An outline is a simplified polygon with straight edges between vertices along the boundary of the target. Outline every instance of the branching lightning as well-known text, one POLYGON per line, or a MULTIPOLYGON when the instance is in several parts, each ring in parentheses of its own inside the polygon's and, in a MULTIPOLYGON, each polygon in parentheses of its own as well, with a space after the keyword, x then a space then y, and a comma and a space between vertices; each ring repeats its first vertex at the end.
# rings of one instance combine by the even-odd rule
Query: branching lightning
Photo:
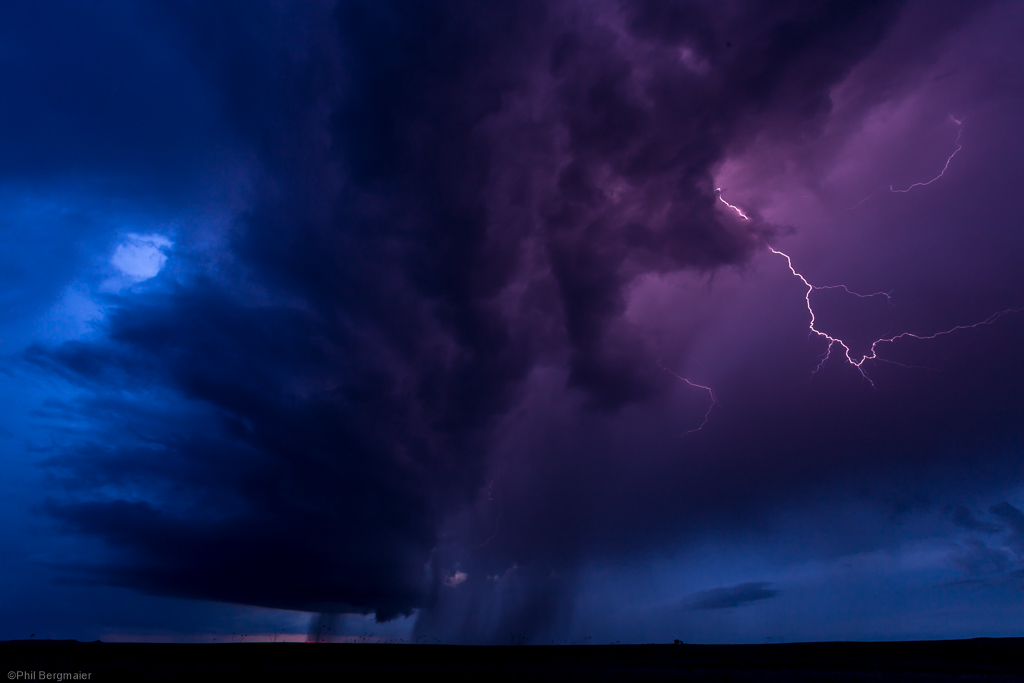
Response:
MULTIPOLYGON (((890 302, 892 291, 861 294, 850 289, 845 285, 815 285, 809 282, 804 275, 796 270, 789 255, 768 245, 769 252, 784 258, 790 271, 806 288, 804 299, 810 318, 808 326, 809 332, 827 342, 827 347, 820 357, 819 362, 812 375, 818 372, 832 356, 837 347, 842 350, 842 358, 850 365, 856 368, 864 379, 874 386, 864 367, 869 360, 892 363, 906 367, 912 367, 879 356, 879 345, 896 342, 901 339, 931 340, 959 331, 991 325, 1007 315, 1024 312, 1024 307, 1004 309, 977 323, 957 325, 948 329, 926 335, 905 332, 889 337, 880 338, 873 341, 868 352, 859 356, 853 353, 848 342, 840 337, 833 336, 816 327, 817 319, 811 300, 811 294, 818 290, 838 289, 860 298, 883 297, 890 302)), ((944 176, 956 154, 962 150, 960 140, 963 129, 963 121, 950 117, 959 128, 955 142, 956 148, 948 158, 939 174, 930 180, 914 183, 904 189, 896 189, 891 185, 887 188, 894 193, 907 193, 915 188, 930 185, 944 176)), ((714 393, 710 387, 698 384, 664 367, 660 367, 693 388, 706 391, 711 399, 701 425, 684 433, 688 434, 702 430, 708 422, 711 412, 718 403, 714 393)), ((715 192, 718 200, 746 222, 751 218, 739 207, 724 199, 721 188, 716 188, 715 192)))
POLYGON ((894 342, 899 339, 910 338, 921 340, 931 340, 957 331, 976 328, 993 324, 1005 315, 1022 312, 1024 308, 1006 309, 993 314, 984 320, 976 323, 960 325, 928 335, 922 335, 906 332, 890 337, 875 339, 867 353, 856 359, 849 346, 843 339, 829 335, 815 327, 816 317, 810 299, 812 292, 816 290, 838 288, 861 298, 883 296, 889 299, 891 294, 880 292, 868 295, 859 294, 848 289, 845 285, 817 286, 811 284, 802 274, 795 270, 789 255, 768 246, 769 251, 786 259, 789 270, 806 286, 805 300, 810 317, 809 331, 828 342, 828 346, 814 372, 819 371, 831 356, 836 345, 841 348, 846 362, 855 367, 866 380, 875 386, 863 367, 867 361, 875 360, 893 362, 879 357, 878 352, 879 344, 894 342))
POLYGON ((876 296, 884 296, 888 300, 890 294, 880 292, 868 295, 864 295, 851 291, 844 285, 818 286, 812 285, 802 274, 795 270, 790 256, 769 246, 769 251, 785 258, 790 271, 796 277, 806 286, 805 299, 806 305, 810 316, 809 331, 828 342, 827 350, 822 356, 818 365, 815 369, 814 373, 821 369, 831 355, 834 346, 839 345, 843 350, 844 356, 849 363, 856 367, 864 378, 871 382, 863 368, 864 362, 875 355, 875 345, 877 341, 872 345, 870 354, 855 360, 847 343, 838 337, 834 337, 816 328, 816 316, 810 300, 811 293, 816 290, 838 288, 849 293, 862 298, 868 298, 876 296))
MULTIPOLYGON (((877 292, 870 294, 861 294, 850 289, 845 285, 813 285, 794 267, 790 256, 768 245, 768 251, 784 258, 790 271, 806 287, 805 300, 810 319, 808 328, 811 333, 826 341, 828 345, 813 373, 817 373, 829 359, 837 346, 842 349, 842 354, 845 361, 857 369, 865 380, 874 386, 873 382, 866 372, 864 366, 865 362, 875 360, 893 363, 878 356, 878 345, 906 338, 929 340, 958 331, 990 325, 1007 314, 1024 312, 1024 308, 1006 309, 993 314, 984 320, 977 323, 960 325, 928 335, 922 335, 906 332, 890 337, 880 338, 873 341, 868 352, 858 357, 852 351, 846 340, 831 335, 815 327, 817 319, 811 300, 811 293, 817 290, 838 289, 860 298, 885 297, 887 301, 891 301, 891 292, 877 292)), ((716 189, 719 200, 745 220, 750 219, 740 208, 727 202, 721 195, 721 189, 716 189)), ((937 177, 925 183, 916 183, 902 193, 917 186, 930 184, 942 176, 941 172, 937 177)), ((946 168, 953 157, 952 154, 947 161, 946 168)), ((957 152, 962 147, 958 144, 957 152)))
MULTIPOLYGON (((811 293, 816 290, 831 289, 841 289, 846 292, 862 298, 884 296, 889 301, 891 293, 877 292, 873 294, 865 295, 854 292, 844 285, 817 286, 812 284, 800 273, 796 271, 789 255, 768 246, 769 251, 785 258, 789 269, 806 287, 805 300, 810 317, 809 328, 810 332, 827 341, 828 346, 814 372, 818 371, 831 356, 836 345, 842 349, 845 360, 857 369, 864 378, 873 385, 864 368, 865 362, 875 360, 891 362, 878 356, 878 348, 880 344, 891 343, 899 339, 910 338, 921 340, 931 340, 957 331, 976 328, 993 324, 1005 315, 1022 312, 1024 308, 1006 309, 993 314, 984 320, 977 323, 960 325, 929 335, 922 335, 906 332, 890 337, 875 339, 868 352, 858 358, 854 357, 847 342, 840 338, 834 337, 815 327, 816 317, 811 302, 811 293)), ((928 186, 943 177, 953 159, 962 148, 960 141, 963 129, 963 122, 951 116, 952 121, 959 127, 955 142, 956 148, 947 159, 940 173, 930 180, 914 183, 905 189, 897 190, 891 184, 888 189, 895 193, 906 193, 917 187, 928 186)), ((742 211, 721 199, 746 220, 747 216, 742 211)))

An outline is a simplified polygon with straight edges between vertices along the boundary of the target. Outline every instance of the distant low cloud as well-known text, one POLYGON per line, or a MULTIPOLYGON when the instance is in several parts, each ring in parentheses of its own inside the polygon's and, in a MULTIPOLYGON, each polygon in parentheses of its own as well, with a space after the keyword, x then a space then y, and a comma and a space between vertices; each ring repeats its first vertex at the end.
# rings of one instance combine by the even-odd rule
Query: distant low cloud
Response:
POLYGON ((1000 530, 1000 526, 990 522, 979 520, 974 516, 972 512, 962 505, 959 505, 954 508, 950 508, 950 515, 953 522, 963 528, 973 531, 978 531, 992 533, 1000 530))
POLYGON ((772 589, 769 582, 749 582, 741 584, 702 591, 693 594, 683 603, 688 610, 712 610, 733 608, 774 597, 779 594, 778 590, 772 589))
POLYGON ((968 538, 962 542, 958 551, 951 556, 951 560, 960 570, 973 575, 1000 574, 1007 571, 1012 566, 1012 559, 1005 549, 991 547, 981 540, 976 538, 968 538))
POLYGON ((1009 503, 1004 501, 990 508, 990 512, 1001 520, 1009 528, 1010 532, 1009 536, 1006 540, 1006 544, 1015 552, 1019 555, 1024 555, 1024 512, 1015 507, 1009 503))

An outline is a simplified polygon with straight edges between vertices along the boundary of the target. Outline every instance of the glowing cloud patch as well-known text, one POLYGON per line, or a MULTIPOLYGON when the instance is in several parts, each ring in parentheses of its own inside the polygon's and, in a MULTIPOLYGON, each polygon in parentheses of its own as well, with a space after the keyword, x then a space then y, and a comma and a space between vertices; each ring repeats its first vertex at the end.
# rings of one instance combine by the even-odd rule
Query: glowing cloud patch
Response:
POLYGON ((468 577, 467 573, 460 571, 456 571, 455 573, 447 577, 444 582, 446 586, 454 588, 466 581, 468 577))
POLYGON ((140 235, 132 233, 128 235, 127 241, 117 246, 110 263, 119 270, 122 278, 132 283, 140 282, 153 278, 161 271, 167 260, 164 250, 169 248, 174 244, 164 236, 154 234, 146 235, 140 235))

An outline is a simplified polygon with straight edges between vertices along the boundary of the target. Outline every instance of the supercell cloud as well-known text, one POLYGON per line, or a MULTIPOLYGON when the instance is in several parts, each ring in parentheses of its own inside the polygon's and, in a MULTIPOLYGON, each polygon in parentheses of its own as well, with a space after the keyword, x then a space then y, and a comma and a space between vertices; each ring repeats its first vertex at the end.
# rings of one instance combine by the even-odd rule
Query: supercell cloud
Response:
MULTIPOLYGON (((127 604, 150 596, 316 613, 310 634, 372 614, 377 622, 411 623, 411 636, 457 642, 559 641, 585 635, 619 640, 1019 635, 998 605, 1019 588, 1024 561, 1021 440, 1023 315, 933 339, 919 339, 1024 304, 1017 266, 1021 250, 1020 75, 1021 8, 1013 3, 839 2, 363 2, 314 2, 106 3, 87 9, 53 2, 6 10, 2 81, 18 102, 0 115, 6 153, 0 164, 7 290, 4 300, 6 403, 28 405, 24 422, 4 425, 12 478, 28 482, 7 509, 19 529, 45 528, 45 548, 23 536, 4 564, 15 574, 33 566, 82 594, 114 586, 127 604), (816 326, 858 348, 904 333, 858 371, 809 332, 805 288, 772 249, 783 250, 809 282, 889 295, 864 300, 838 288, 814 290, 816 326), (70 293, 79 311, 74 334, 48 334, 70 293), (935 609, 961 619, 936 628, 935 609)), ((114 614, 100 630, 129 622, 114 614)))

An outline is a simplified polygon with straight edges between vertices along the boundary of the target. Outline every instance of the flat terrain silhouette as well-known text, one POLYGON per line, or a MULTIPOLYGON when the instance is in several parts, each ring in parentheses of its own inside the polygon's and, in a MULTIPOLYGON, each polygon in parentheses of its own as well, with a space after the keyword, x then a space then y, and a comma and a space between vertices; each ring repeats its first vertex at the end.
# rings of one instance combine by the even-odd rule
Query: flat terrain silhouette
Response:
POLYGON ((982 639, 947 641, 805 643, 753 645, 622 645, 488 646, 292 643, 182 644, 84 643, 73 641, 9 641, 0 643, 0 662, 9 680, 18 680, 8 672, 89 673, 89 681, 187 680, 191 681, 294 680, 298 681, 416 679, 436 673, 446 681, 495 680, 567 681, 664 680, 709 681, 1024 681, 1024 638, 982 639))

